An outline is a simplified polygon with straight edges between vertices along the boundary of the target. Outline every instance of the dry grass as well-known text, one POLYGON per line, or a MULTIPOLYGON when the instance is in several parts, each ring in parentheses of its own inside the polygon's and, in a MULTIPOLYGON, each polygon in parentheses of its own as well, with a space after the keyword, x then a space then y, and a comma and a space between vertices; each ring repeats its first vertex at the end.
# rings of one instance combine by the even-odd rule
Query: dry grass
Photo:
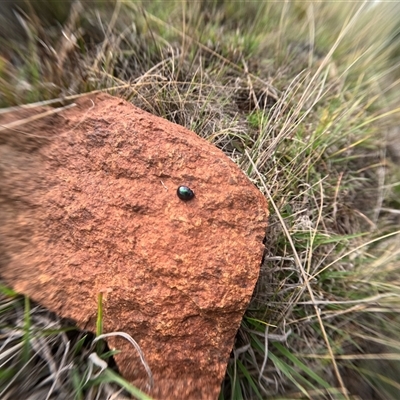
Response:
POLYGON ((278 3, 201 1, 168 3, 154 2, 118 2, 110 9, 80 11, 76 2, 63 23, 63 35, 47 36, 41 20, 24 17, 25 42, 9 45, 8 55, 0 59, 0 103, 9 106, 58 97, 62 101, 92 90, 107 90, 154 114, 185 126, 216 145, 235 161, 269 199, 271 214, 260 278, 252 302, 239 332, 219 399, 310 398, 328 398, 397 399, 400 392, 397 376, 399 372, 400 293, 399 208, 400 178, 393 144, 384 140, 399 121, 399 47, 394 39, 400 25, 398 4, 384 3, 373 7, 367 3, 278 3))

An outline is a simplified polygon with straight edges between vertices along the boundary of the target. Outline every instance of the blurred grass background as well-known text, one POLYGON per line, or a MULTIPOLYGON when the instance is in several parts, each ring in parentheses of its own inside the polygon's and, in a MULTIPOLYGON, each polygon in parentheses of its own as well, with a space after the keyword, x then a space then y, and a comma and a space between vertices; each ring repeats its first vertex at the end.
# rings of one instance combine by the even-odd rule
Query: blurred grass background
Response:
MULTIPOLYGON (((399 233, 400 209, 400 103, 400 8, 398 3, 342 2, 271 2, 207 0, 197 1, 13 1, 0 0, 0 105, 6 113, 10 107, 55 99, 59 105, 86 93, 101 90, 119 96, 154 114, 187 127, 225 152, 263 192, 270 204, 271 213, 260 277, 253 298, 239 330, 219 399, 397 399, 400 395, 399 289, 400 267, 399 233)), ((93 379, 92 340, 84 339, 87 351, 79 350, 79 357, 71 358, 75 373, 61 368, 62 353, 54 352, 53 361, 42 362, 41 374, 21 374, 25 381, 12 380, 9 357, 24 363, 38 355, 38 347, 32 344, 45 327, 35 328, 35 313, 44 312, 40 307, 27 308, 27 302, 4 287, 0 309, 0 398, 13 398, 17 385, 23 398, 44 398, 36 382, 55 380, 52 362, 63 377, 64 398, 113 398, 122 382, 93 379), (29 334, 14 336, 21 329, 29 334)), ((66 340, 63 332, 55 330, 46 343, 66 340)), ((46 386, 47 398, 62 398, 51 384, 46 386)), ((70 343, 80 343, 83 333, 75 331, 73 338, 70 343)), ((102 357, 112 363, 111 355, 106 350, 102 357)), ((66 329, 61 321, 56 322, 59 330, 66 329)))

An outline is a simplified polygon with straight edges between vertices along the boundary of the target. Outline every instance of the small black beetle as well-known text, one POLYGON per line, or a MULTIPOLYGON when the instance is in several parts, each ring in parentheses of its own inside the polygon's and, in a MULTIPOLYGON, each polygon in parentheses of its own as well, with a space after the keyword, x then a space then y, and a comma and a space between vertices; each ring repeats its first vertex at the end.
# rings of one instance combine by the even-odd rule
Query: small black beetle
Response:
POLYGON ((184 201, 188 201, 194 198, 195 194, 194 194, 193 190, 186 186, 179 186, 177 190, 177 195, 180 199, 184 201))

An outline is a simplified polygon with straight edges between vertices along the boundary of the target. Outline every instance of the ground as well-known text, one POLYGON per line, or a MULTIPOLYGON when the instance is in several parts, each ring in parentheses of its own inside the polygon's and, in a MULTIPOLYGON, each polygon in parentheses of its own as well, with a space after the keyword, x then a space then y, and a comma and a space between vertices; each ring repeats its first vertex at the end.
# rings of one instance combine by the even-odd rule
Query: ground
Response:
MULTIPOLYGON (((2 49, 0 61, 0 103, 6 113, 8 107, 53 99, 56 106, 89 92, 104 91, 123 98, 145 110, 189 128, 221 149, 242 169, 266 197, 270 205, 270 219, 260 277, 252 302, 241 324, 221 390, 220 399, 370 398, 397 399, 400 389, 395 371, 399 371, 399 275, 400 267, 399 234, 399 83, 399 5, 395 3, 325 3, 292 1, 283 3, 211 1, 187 2, 109 2, 88 6, 87 2, 64 3, 65 9, 28 3, 8 29, 0 30, 2 49)), ((20 323, 23 332, 11 328, 17 344, 14 360, 26 361, 36 350, 29 345, 35 317, 27 302, 3 288, 2 325, 20 323), (20 317, 5 312, 11 303, 20 317)), ((81 350, 68 386, 82 398, 93 398, 95 390, 104 390, 108 378, 87 381, 91 363, 85 364, 90 350, 81 350)), ((12 370, 1 370, 0 393, 10 391, 12 370)), ((119 385, 134 390, 112 375, 119 385)), ((63 358, 59 354, 53 357, 58 362, 63 358)))

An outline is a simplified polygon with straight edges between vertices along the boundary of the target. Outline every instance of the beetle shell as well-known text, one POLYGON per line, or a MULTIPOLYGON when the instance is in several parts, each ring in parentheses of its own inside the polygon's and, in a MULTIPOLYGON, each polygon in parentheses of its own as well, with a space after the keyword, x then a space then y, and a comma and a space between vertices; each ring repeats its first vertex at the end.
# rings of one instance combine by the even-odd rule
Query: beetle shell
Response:
POLYGON ((194 194, 193 190, 186 186, 179 186, 177 190, 177 195, 180 199, 184 201, 188 201, 194 198, 195 194, 194 194))

